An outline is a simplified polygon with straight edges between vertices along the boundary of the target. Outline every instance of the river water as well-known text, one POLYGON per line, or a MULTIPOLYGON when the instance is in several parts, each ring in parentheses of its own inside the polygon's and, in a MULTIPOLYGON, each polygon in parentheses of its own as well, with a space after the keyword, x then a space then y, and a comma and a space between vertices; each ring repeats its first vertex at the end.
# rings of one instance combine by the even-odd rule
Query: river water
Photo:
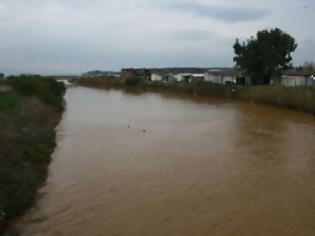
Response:
POLYGON ((315 120, 313 116, 304 113, 254 104, 207 98, 148 93, 130 94, 119 91, 109 91, 78 87, 68 89, 66 96, 67 107, 58 129, 58 145, 53 156, 47 183, 40 191, 40 197, 35 206, 13 226, 13 231, 19 230, 23 236, 61 235, 72 236, 126 236, 156 235, 171 236, 200 235, 223 236, 315 236, 315 120))

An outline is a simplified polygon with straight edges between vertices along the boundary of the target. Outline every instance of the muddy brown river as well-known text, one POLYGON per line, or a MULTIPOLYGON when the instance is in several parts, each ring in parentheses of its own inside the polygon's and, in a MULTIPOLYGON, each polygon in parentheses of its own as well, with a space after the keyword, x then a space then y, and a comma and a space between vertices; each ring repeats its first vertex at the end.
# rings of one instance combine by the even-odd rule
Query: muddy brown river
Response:
POLYGON ((79 87, 69 88, 66 95, 67 107, 58 129, 58 145, 53 156, 47 183, 40 191, 40 196, 35 207, 15 223, 12 230, 19 231, 24 236, 151 236, 183 236, 187 235, 228 236, 315 236, 315 118, 309 114, 261 105, 216 99, 151 93, 131 94, 113 90, 109 91, 79 87))

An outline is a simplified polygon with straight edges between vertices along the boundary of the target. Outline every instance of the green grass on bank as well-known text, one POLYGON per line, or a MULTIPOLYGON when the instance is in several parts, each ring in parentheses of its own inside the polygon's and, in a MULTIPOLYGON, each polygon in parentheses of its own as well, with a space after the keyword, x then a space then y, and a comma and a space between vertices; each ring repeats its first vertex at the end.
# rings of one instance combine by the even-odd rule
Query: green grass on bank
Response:
POLYGON ((4 230, 4 226, 8 220, 22 213, 27 209, 32 206, 36 198, 38 188, 44 181, 47 175, 48 165, 50 161, 51 155, 55 147, 55 128, 59 121, 63 110, 63 97, 65 90, 64 85, 52 80, 39 77, 24 76, 12 77, 5 81, 6 85, 11 86, 13 91, 5 94, 0 94, 0 235, 4 230))
POLYGON ((21 98, 19 96, 15 95, 5 95, 1 96, 0 94, 0 111, 7 110, 5 109, 13 108, 19 105, 21 101, 21 98))
POLYGON ((16 77, 12 76, 14 77, 9 77, 5 82, 12 87, 19 95, 24 96, 35 96, 39 98, 44 103, 56 106, 60 106, 62 104, 63 100, 64 88, 64 84, 58 82, 52 79, 44 78, 37 76, 20 76, 16 77))
POLYGON ((238 97, 244 100, 248 100, 275 106, 284 107, 293 109, 297 109, 303 111, 310 112, 315 114, 315 89, 308 87, 295 87, 273 86, 254 86, 252 87, 244 87, 239 88, 238 97))

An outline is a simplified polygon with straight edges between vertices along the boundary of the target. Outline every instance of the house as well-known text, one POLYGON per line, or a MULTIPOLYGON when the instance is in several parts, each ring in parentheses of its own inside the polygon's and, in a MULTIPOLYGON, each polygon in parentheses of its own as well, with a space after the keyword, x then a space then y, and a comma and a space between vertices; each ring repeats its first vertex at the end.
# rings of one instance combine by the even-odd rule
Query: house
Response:
POLYGON ((307 77, 306 86, 307 86, 315 88, 315 76, 313 75, 311 75, 307 77))
POLYGON ((189 82, 204 81, 205 79, 205 74, 203 73, 177 73, 179 74, 175 74, 174 77, 175 77, 177 82, 189 82))
POLYGON ((151 81, 158 82, 172 83, 177 82, 177 78, 174 76, 176 75, 164 73, 152 73, 151 76, 151 81))
POLYGON ((252 85, 252 81, 250 77, 242 74, 239 74, 236 78, 236 84, 239 85, 252 85))
POLYGON ((206 81, 205 80, 205 75, 203 72, 202 74, 200 73, 197 74, 191 74, 190 81, 188 82, 206 81))
POLYGON ((151 76, 151 81, 162 81, 162 75, 157 73, 152 73, 151 76))
POLYGON ((177 81, 176 77, 172 74, 164 74, 166 75, 162 75, 162 81, 168 83, 173 83, 177 82, 177 81))
POLYGON ((142 80, 149 81, 151 78, 151 74, 150 70, 146 69, 138 69, 132 68, 128 68, 126 69, 122 69, 121 74, 121 76, 122 80, 126 80, 132 78, 140 78, 142 80))
POLYGON ((210 70, 206 73, 205 74, 205 81, 214 83, 218 84, 222 84, 224 85, 229 84, 246 85, 250 85, 251 83, 251 78, 239 72, 232 70, 210 70))
POLYGON ((122 69, 121 72, 121 76, 122 80, 126 80, 130 78, 135 77, 137 75, 136 70, 132 68, 127 68, 129 69, 122 69))
POLYGON ((236 80, 237 76, 236 73, 232 72, 228 72, 224 71, 215 70, 213 71, 209 71, 209 72, 205 74, 205 81, 214 83, 218 84, 222 84, 224 85, 229 83, 233 83, 236 84, 236 80))
POLYGON ((178 73, 173 76, 175 77, 177 82, 189 82, 191 78, 191 74, 189 73, 178 73))
POLYGON ((230 71, 232 72, 228 71, 230 72, 223 72, 223 82, 224 86, 226 84, 236 84, 238 75, 235 71, 230 71))
POLYGON ((222 71, 216 70, 210 70, 206 73, 205 74, 205 81, 219 84, 223 84, 223 75, 222 71))
POLYGON ((292 71, 294 72, 286 72, 285 74, 281 76, 280 80, 280 84, 287 87, 304 86, 312 86, 313 84, 313 80, 311 76, 303 72, 296 72, 292 71))

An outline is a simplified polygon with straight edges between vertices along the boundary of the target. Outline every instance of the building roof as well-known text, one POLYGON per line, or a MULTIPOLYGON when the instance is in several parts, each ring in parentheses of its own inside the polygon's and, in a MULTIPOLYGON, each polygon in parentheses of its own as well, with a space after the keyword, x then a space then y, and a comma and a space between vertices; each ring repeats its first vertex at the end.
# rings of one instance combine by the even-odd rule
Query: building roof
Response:
POLYGON ((211 75, 216 76, 222 76, 224 77, 229 76, 233 77, 233 76, 235 77, 240 75, 240 73, 236 71, 211 71, 207 72, 211 75))
POLYGON ((295 76, 306 77, 311 75, 311 73, 307 73, 302 71, 288 71, 284 73, 283 76, 295 76))

